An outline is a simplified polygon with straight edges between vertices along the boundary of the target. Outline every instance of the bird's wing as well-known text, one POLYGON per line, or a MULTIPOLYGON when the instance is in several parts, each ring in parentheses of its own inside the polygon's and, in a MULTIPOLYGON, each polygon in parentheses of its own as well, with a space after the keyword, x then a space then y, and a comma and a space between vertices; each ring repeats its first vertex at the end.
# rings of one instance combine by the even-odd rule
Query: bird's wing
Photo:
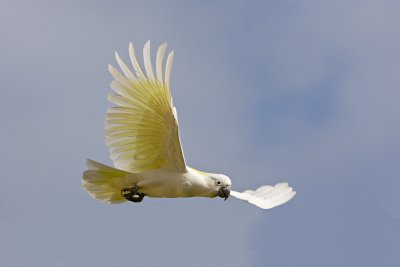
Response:
POLYGON ((157 51, 155 71, 154 73, 150 54, 150 40, 144 46, 143 51, 144 71, 138 62, 131 42, 129 46, 129 53, 133 71, 125 64, 116 51, 115 56, 122 73, 109 64, 109 70, 115 80, 110 84, 115 93, 110 93, 107 99, 118 106, 108 109, 105 125, 105 135, 106 143, 109 148, 112 159, 116 168, 129 172, 138 172, 152 169, 163 168, 179 172, 185 170, 186 166, 183 153, 181 148, 176 110, 173 104, 169 83, 174 53, 170 52, 165 63, 165 75, 163 69, 163 61, 167 43, 162 44, 157 51))
POLYGON ((270 209, 285 203, 295 196, 296 192, 290 187, 289 187, 287 183, 279 183, 274 186, 270 186, 266 185, 260 187, 254 191, 252 190, 248 190, 241 192, 231 191, 231 195, 239 199, 244 200, 259 207, 263 209, 270 209))

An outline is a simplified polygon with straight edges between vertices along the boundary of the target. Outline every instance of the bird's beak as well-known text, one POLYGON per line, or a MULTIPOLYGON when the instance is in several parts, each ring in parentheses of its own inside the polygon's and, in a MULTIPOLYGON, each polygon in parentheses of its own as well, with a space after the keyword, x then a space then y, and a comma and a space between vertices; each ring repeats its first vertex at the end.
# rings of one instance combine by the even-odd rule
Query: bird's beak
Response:
POLYGON ((217 195, 225 200, 230 196, 230 188, 228 187, 222 187, 218 190, 218 194, 217 195))

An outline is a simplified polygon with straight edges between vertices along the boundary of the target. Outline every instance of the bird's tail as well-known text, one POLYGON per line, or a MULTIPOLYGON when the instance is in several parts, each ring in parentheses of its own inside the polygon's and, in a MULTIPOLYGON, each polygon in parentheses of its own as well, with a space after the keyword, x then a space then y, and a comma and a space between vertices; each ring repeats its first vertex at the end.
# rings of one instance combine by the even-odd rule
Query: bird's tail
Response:
POLYGON ((109 203, 121 203, 127 200, 121 195, 121 189, 133 187, 137 181, 135 181, 135 175, 127 172, 110 167, 92 160, 88 159, 87 164, 88 169, 83 174, 83 186, 91 196, 98 200, 102 202, 109 203))

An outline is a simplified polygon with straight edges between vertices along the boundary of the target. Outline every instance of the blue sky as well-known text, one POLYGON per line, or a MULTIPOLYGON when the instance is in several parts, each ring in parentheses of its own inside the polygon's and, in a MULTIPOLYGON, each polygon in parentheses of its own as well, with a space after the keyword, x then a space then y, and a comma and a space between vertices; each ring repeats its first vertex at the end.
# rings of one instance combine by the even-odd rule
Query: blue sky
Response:
POLYGON ((217 3, 203 1, 4 1, 0 2, 0 76, 2 83, 0 92, 2 185, 0 189, 0 266, 162 266, 396 266, 400 260, 400 169, 399 76, 400 62, 399 2, 394 1, 221 1, 217 3), (131 40, 138 49, 150 38, 153 48, 166 41, 175 52, 171 83, 180 121, 182 142, 188 165, 207 171, 224 173, 230 176, 237 191, 287 180, 297 191, 296 197, 287 204, 267 212, 234 199, 225 202, 218 199, 147 199, 141 204, 104 205, 90 198, 80 185, 86 157, 111 164, 103 137, 103 126, 111 77, 107 71, 107 63, 115 64, 113 57, 115 49, 126 59, 128 44, 131 40))

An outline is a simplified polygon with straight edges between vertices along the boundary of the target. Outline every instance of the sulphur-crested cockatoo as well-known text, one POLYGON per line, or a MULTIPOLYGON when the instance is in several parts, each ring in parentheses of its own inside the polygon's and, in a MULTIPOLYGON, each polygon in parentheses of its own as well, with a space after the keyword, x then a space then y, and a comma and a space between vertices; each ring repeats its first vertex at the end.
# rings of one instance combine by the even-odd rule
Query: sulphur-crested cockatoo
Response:
POLYGON ((170 76, 174 53, 170 52, 167 56, 164 73, 163 62, 167 44, 162 44, 157 50, 155 70, 151 62, 150 49, 150 40, 144 46, 143 50, 144 70, 138 62, 133 45, 129 44, 129 55, 133 70, 127 66, 117 53, 114 54, 122 73, 109 64, 109 70, 115 80, 111 84, 111 88, 116 92, 108 95, 108 100, 117 105, 108 109, 105 124, 105 139, 111 155, 115 168, 87 159, 88 170, 83 173, 83 186, 90 195, 102 202, 111 203, 119 203, 127 201, 141 202, 145 196, 154 198, 219 197, 226 199, 231 195, 239 199, 245 200, 263 209, 269 209, 289 201, 296 194, 287 183, 280 183, 273 186, 262 186, 255 190, 248 190, 241 192, 231 191, 231 180, 226 175, 202 172, 186 165, 180 142, 177 113, 172 100, 170 88, 170 76))

